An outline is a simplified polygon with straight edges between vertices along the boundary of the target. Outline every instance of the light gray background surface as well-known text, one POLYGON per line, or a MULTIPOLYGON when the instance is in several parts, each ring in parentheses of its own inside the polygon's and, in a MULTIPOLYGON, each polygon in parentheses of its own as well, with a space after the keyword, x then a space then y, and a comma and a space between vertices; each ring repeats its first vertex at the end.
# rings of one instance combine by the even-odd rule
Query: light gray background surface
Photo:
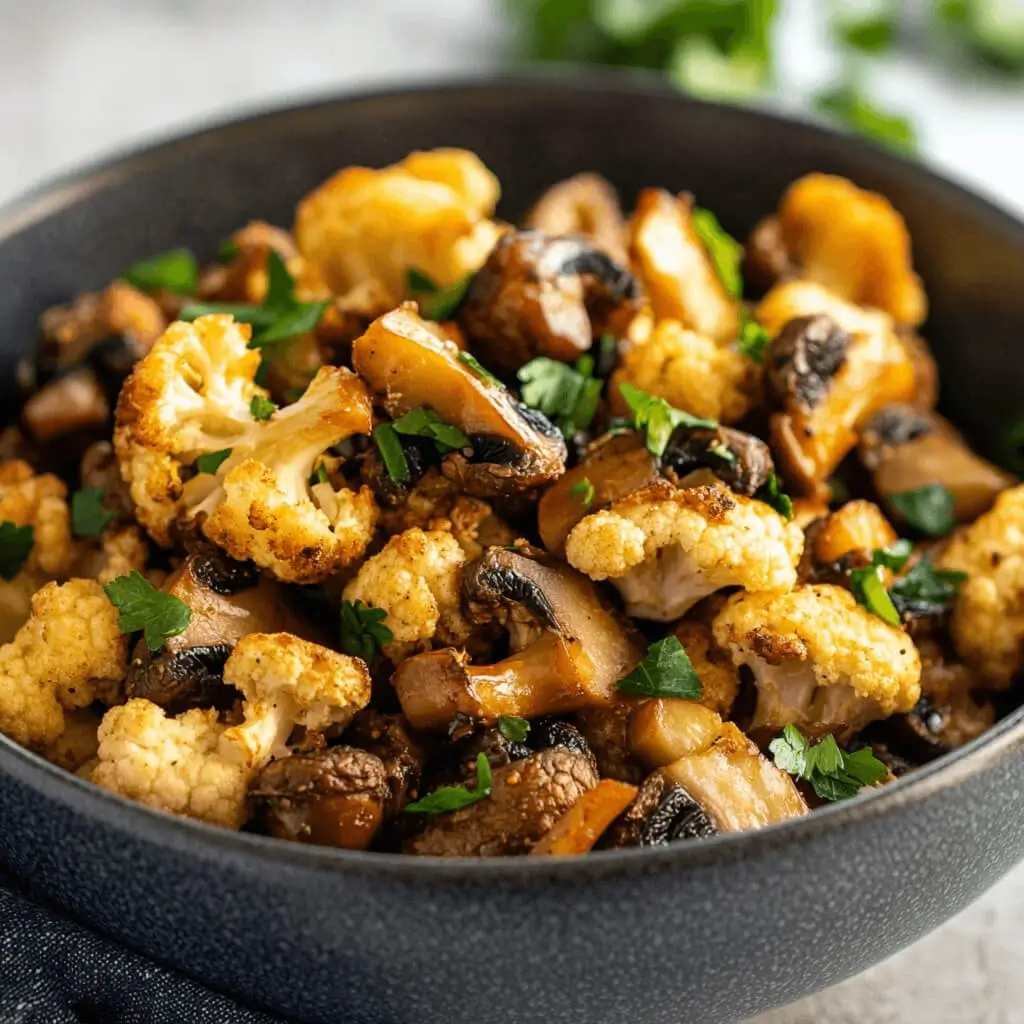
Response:
MULTIPOLYGON (((503 27, 495 0, 51 0, 0 0, 0 203, 83 160, 224 115, 341 88, 496 67, 502 60, 503 27)), ((1024 1021, 1024 868, 1020 868, 968 911, 909 950, 867 973, 799 1004, 758 1019, 758 1024, 1007 1024, 1024 1021)), ((947 79, 912 52, 879 68, 878 92, 914 115, 928 161, 1024 217, 1024 88, 947 79)), ((791 0, 780 31, 780 81, 777 104, 798 110, 806 93, 837 68, 819 19, 820 0, 791 0)))

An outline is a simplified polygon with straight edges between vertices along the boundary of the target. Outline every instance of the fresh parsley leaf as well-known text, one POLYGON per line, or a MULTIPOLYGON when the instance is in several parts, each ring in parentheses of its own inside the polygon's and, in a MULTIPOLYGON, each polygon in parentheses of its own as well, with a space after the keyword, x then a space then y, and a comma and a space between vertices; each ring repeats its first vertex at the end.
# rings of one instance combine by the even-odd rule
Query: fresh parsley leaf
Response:
POLYGON ((769 743, 769 750, 777 767, 794 776, 810 783, 819 798, 831 801, 853 797, 863 786, 871 786, 885 778, 888 773, 886 766, 867 747, 851 753, 843 752, 830 733, 812 746, 794 725, 786 725, 781 736, 769 743))
POLYGON ((410 479, 410 469, 399 436, 391 423, 382 423, 373 428, 372 435, 390 478, 397 483, 407 483, 410 479))
POLYGON ((477 758, 476 766, 477 776, 475 788, 471 789, 465 786, 443 786, 417 801, 406 805, 404 811, 412 813, 437 814, 451 812, 475 803, 490 795, 492 787, 492 772, 487 756, 481 752, 477 758))
POLYGON ((13 522, 5 520, 0 523, 0 578, 10 581, 17 575, 31 552, 34 544, 34 527, 30 525, 18 526, 13 522))
POLYGON ((497 726, 502 736, 510 742, 519 743, 524 742, 531 727, 530 723, 527 719, 516 716, 499 716, 497 726))
POLYGON ((941 612, 950 606, 956 598, 959 586, 967 579, 967 573, 950 570, 937 570, 929 557, 925 554, 904 577, 895 581, 888 593, 900 613, 931 614, 941 612))
POLYGON ((384 624, 387 614, 385 610, 366 606, 360 601, 352 602, 343 599, 340 614, 340 646, 345 653, 360 657, 368 663, 372 660, 378 648, 394 639, 393 632, 384 624))
POLYGON ((782 491, 780 482, 777 475, 772 471, 767 481, 755 494, 755 498, 769 505, 787 520, 791 520, 793 516, 793 506, 792 499, 782 491))
POLYGON ((543 413, 554 421, 566 437, 588 428, 594 417, 603 387, 603 381, 593 377, 594 360, 586 355, 579 358, 574 366, 544 357, 535 358, 520 368, 517 375, 522 386, 521 391, 522 400, 526 405, 543 413))
POLYGON ((185 632, 191 622, 192 612, 190 607, 174 595, 157 590, 138 571, 133 571, 128 575, 120 576, 103 586, 109 600, 120 611, 118 625, 123 634, 128 634, 142 630, 149 650, 154 653, 161 649, 168 638, 185 632))
POLYGON ((741 315, 741 323, 740 334, 737 344, 738 351, 753 362, 759 365, 764 364, 765 354, 770 340, 770 336, 767 330, 744 311, 741 315))
POLYGON ((901 618, 888 593, 885 588, 879 567, 873 565, 869 567, 855 569, 850 572, 851 589, 857 601, 869 611, 888 624, 898 627, 901 623, 901 618))
POLYGON ((250 412, 254 419, 258 421, 265 421, 269 419, 277 409, 276 404, 264 395, 254 395, 250 403, 250 412))
POLYGON ((184 321, 192 321, 203 316, 221 314, 231 314, 236 321, 250 324, 257 331, 273 324, 276 318, 274 313, 261 306, 238 303, 227 303, 206 302, 202 303, 189 303, 183 306, 179 314, 179 318, 184 321))
POLYGON ((183 295, 193 294, 197 288, 199 276, 199 269, 195 258, 188 249, 178 248, 152 257, 134 264, 126 270, 123 276, 125 280, 140 290, 149 292, 163 290, 183 295))
POLYGON ((954 499, 949 490, 940 484, 931 484, 913 490, 889 495, 888 502, 906 521, 909 525, 930 537, 941 537, 952 531, 958 523, 953 513, 954 499))
POLYGON ((897 572, 903 569, 913 552, 913 544, 908 540, 900 538, 889 549, 877 549, 873 552, 872 565, 887 568, 897 572))
POLYGON ((442 287, 438 285, 425 273, 415 268, 407 268, 407 287, 410 292, 423 294, 424 298, 419 303, 421 312, 427 319, 438 322, 450 319, 461 304, 472 280, 472 275, 468 275, 464 278, 448 286, 442 287))
POLYGON ((722 228, 715 215, 709 210, 699 207, 694 207, 691 214, 691 222, 694 229, 708 253, 723 287, 728 295, 738 298, 742 293, 742 279, 740 269, 743 256, 743 247, 722 228))
POLYGON ((584 508, 589 507, 594 500, 595 492, 593 484, 585 477, 570 489, 570 495, 584 508))
POLYGON ((916 155, 917 149, 914 128, 909 120, 901 115, 884 112, 876 105, 852 82, 847 82, 818 94, 813 100, 817 109, 857 134, 888 149, 904 155, 916 155))
POLYGON ((464 351, 459 351, 458 360, 468 367, 481 379, 490 384, 500 387, 504 386, 498 378, 480 364, 478 360, 468 352, 464 351))
POLYGON ((197 471, 201 473, 216 474, 222 464, 232 453, 232 448, 226 448, 221 450, 209 453, 205 453, 196 458, 195 464, 197 471))
POLYGON ((670 635, 650 645, 644 658, 635 668, 616 684, 619 692, 651 697, 675 697, 696 700, 702 696, 702 684, 683 646, 675 636, 670 635))
POLYGON ((103 507, 104 493, 102 487, 90 487, 78 490, 72 495, 71 508, 72 529, 75 535, 81 537, 100 536, 113 519, 117 519, 117 512, 103 507))
POLYGON ((419 407, 407 413, 392 424, 394 430, 400 434, 425 437, 433 440, 442 454, 452 451, 472 447, 469 438, 458 428, 445 422, 437 413, 426 407, 419 407))
POLYGON ((317 464, 308 481, 310 486, 314 486, 318 484, 325 484, 329 483, 328 471, 325 465, 322 461, 317 464))
POLYGON ((655 397, 628 383, 622 383, 619 390, 633 414, 633 424, 636 430, 646 431, 646 445, 649 452, 658 457, 663 455, 674 431, 678 427, 715 429, 719 425, 715 420, 698 418, 674 408, 664 399, 655 397))
POLYGON ((242 250, 238 243, 232 238, 227 238, 222 240, 219 244, 216 255, 217 262, 224 264, 228 264, 234 261, 237 257, 241 255, 242 250))

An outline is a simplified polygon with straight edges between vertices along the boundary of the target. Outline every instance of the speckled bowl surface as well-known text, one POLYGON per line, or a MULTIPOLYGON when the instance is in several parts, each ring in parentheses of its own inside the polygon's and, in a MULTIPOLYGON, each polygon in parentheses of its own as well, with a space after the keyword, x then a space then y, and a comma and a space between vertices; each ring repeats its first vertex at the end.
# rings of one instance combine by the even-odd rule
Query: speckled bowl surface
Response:
MULTIPOLYGON (((0 860, 34 889, 96 928, 217 988, 301 1020, 366 1024, 673 1024, 741 1019, 840 980, 896 952, 965 906, 1024 856, 1024 725, 1016 711, 980 740, 883 790, 781 826, 661 849, 601 853, 577 860, 439 861, 308 848, 219 830, 153 813, 68 776, 0 737, 0 860)), ((944 408, 984 449, 1020 408, 1024 311, 1024 225, 922 168, 817 128, 753 112, 702 104, 629 76, 603 75, 475 82, 338 99, 251 118, 154 147, 50 186, 0 218, 0 379, 11 383, 16 359, 32 345, 41 309, 106 281, 139 257, 183 243, 210 257, 221 237, 253 216, 288 225, 295 200, 342 165, 389 163, 415 148, 454 144, 476 150, 503 182, 502 213, 514 219, 548 184, 583 169, 599 170, 621 189, 627 202, 646 184, 693 191, 739 237, 772 208, 788 182, 812 169, 840 173, 888 195, 907 217, 933 309, 925 332, 943 365, 944 408)))

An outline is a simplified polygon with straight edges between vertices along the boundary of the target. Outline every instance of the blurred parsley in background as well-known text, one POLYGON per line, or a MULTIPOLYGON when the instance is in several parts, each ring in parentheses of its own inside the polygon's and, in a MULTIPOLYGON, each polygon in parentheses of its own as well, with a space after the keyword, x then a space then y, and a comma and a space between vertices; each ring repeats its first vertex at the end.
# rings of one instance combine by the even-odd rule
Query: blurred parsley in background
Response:
MULTIPOLYGON (((502 0, 516 28, 516 58, 597 65, 604 64, 661 70, 681 89, 703 97, 734 102, 750 101, 767 93, 773 86, 773 31, 779 10, 786 0, 502 0)), ((883 110, 871 99, 868 81, 872 59, 891 50, 900 41, 905 6, 902 0, 819 0, 844 59, 837 78, 813 99, 814 108, 826 118, 881 145, 907 154, 916 152, 913 125, 897 112, 883 110)), ((970 58, 1013 73, 1024 73, 1024 4, 1019 0, 926 0, 928 51, 935 59, 954 64, 970 58)))

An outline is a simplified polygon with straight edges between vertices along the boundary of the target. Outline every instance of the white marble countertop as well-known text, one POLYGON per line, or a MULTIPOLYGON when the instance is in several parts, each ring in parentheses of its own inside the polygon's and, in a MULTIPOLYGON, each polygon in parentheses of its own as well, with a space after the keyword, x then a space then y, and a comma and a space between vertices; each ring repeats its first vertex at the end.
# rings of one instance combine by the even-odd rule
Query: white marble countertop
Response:
MULTIPOLYGON (((0 203, 83 160, 236 111, 355 85, 494 67, 501 59, 502 29, 497 0, 290 0, 0 0, 0 203)), ((759 1024, 1013 1024, 1024 1019, 1024 973, 1018 965, 1024 935, 1024 870, 1022 866, 962 915, 909 950, 869 972, 803 1002, 760 1018, 759 1024)), ((949 81, 912 54, 881 69, 878 88, 888 101, 913 113, 927 161, 1024 215, 1024 93, 989 83, 949 81)), ((815 0, 791 0, 781 35, 781 94, 791 107, 835 65, 815 16, 815 0)))

